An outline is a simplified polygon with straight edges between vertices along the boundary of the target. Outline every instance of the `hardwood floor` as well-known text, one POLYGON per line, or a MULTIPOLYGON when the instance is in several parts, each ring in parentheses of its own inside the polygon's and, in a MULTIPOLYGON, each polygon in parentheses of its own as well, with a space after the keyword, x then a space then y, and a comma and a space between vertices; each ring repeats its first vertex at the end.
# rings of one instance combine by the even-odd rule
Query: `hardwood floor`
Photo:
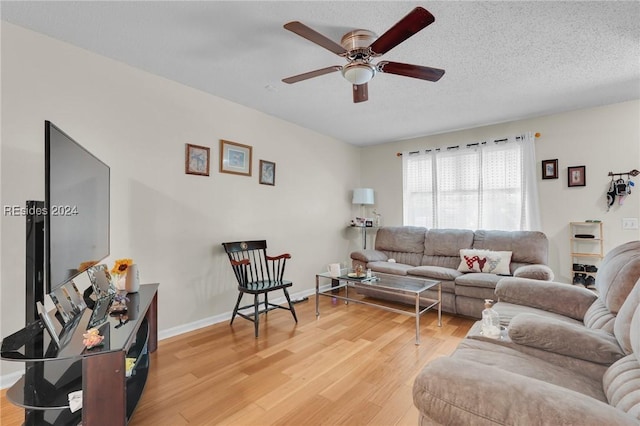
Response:
MULTIPOLYGON (((326 296, 320 299, 321 317, 315 320, 315 300, 312 296, 308 301, 296 305, 299 322, 295 325, 289 311, 276 310, 261 318, 260 339, 253 338, 253 323, 238 317, 231 328, 226 322, 160 341, 158 351, 151 356, 151 369, 144 394, 129 424, 133 426, 226 425, 417 425, 418 413, 412 402, 412 386, 414 378, 424 365, 434 358, 451 353, 473 324, 472 320, 443 314, 442 328, 437 326, 437 313, 429 312, 421 318, 421 346, 415 346, 415 320, 410 317, 356 304, 345 305, 326 296)), ((0 422, 4 426, 19 425, 23 419, 23 412, 7 403, 3 391, 0 422)))

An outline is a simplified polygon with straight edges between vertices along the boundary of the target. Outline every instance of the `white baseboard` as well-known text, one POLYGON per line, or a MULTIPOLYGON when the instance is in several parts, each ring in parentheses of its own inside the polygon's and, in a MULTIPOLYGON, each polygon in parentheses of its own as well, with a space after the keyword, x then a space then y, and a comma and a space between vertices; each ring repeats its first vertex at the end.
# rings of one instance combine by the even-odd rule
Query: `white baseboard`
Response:
MULTIPOLYGON (((229 311, 224 313, 189 323, 163 330, 158 332, 158 339, 161 340, 179 335, 222 322, 229 321, 231 317, 232 311, 229 311)), ((315 288, 295 293, 290 295, 292 301, 305 298, 315 293, 315 288)), ((287 300, 283 296, 273 299, 269 299, 271 303, 280 304, 285 302, 287 300)))
MULTIPOLYGON (((232 311, 229 311, 221 314, 209 317, 189 323, 163 330, 158 331, 158 339, 161 340, 165 339, 189 332, 215 324, 230 320, 232 311)), ((24 373, 23 371, 16 372, 0 376, 0 389, 4 389, 9 387, 16 383, 24 373)), ((315 288, 291 294, 292 301, 296 301, 315 294, 315 288)), ((280 297, 272 300, 272 303, 280 304, 285 302, 285 297, 280 297)))
POLYGON ((0 389, 4 389, 9 387, 16 383, 24 374, 24 371, 18 371, 16 372, 0 376, 0 389))

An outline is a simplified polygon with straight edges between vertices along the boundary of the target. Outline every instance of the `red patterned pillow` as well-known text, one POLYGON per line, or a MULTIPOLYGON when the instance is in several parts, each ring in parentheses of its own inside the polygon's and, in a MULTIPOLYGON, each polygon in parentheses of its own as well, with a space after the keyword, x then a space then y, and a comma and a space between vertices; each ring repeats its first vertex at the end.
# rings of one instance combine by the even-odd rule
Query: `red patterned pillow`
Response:
POLYGON ((488 250, 460 249, 461 262, 458 268, 459 272, 479 272, 503 275, 510 275, 510 270, 509 268, 512 255, 512 251, 492 251, 488 250))

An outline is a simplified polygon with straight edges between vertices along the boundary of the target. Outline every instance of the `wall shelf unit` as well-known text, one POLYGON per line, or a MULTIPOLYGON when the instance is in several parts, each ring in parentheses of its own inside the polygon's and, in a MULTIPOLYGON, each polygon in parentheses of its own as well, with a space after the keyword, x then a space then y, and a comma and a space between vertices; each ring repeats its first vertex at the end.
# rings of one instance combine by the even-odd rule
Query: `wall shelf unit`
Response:
POLYGON ((604 255, 603 222, 570 222, 569 226, 570 230, 570 255, 573 263, 572 270, 574 275, 573 284, 583 284, 590 288, 593 287, 598 266, 604 255))

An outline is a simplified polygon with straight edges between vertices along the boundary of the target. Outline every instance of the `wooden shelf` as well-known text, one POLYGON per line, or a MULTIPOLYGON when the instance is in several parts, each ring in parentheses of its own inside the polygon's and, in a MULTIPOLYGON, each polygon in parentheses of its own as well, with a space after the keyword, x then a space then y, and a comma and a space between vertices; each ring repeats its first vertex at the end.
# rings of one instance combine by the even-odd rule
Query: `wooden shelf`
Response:
MULTIPOLYGON (((582 263, 581 260, 586 260, 595 266, 604 256, 603 222, 570 222, 569 225, 570 254, 571 258, 574 263, 582 263), (574 235, 582 234, 587 232, 595 238, 578 238, 574 235)), ((578 274, 595 277, 597 272, 576 271, 572 271, 574 277, 578 274)))

